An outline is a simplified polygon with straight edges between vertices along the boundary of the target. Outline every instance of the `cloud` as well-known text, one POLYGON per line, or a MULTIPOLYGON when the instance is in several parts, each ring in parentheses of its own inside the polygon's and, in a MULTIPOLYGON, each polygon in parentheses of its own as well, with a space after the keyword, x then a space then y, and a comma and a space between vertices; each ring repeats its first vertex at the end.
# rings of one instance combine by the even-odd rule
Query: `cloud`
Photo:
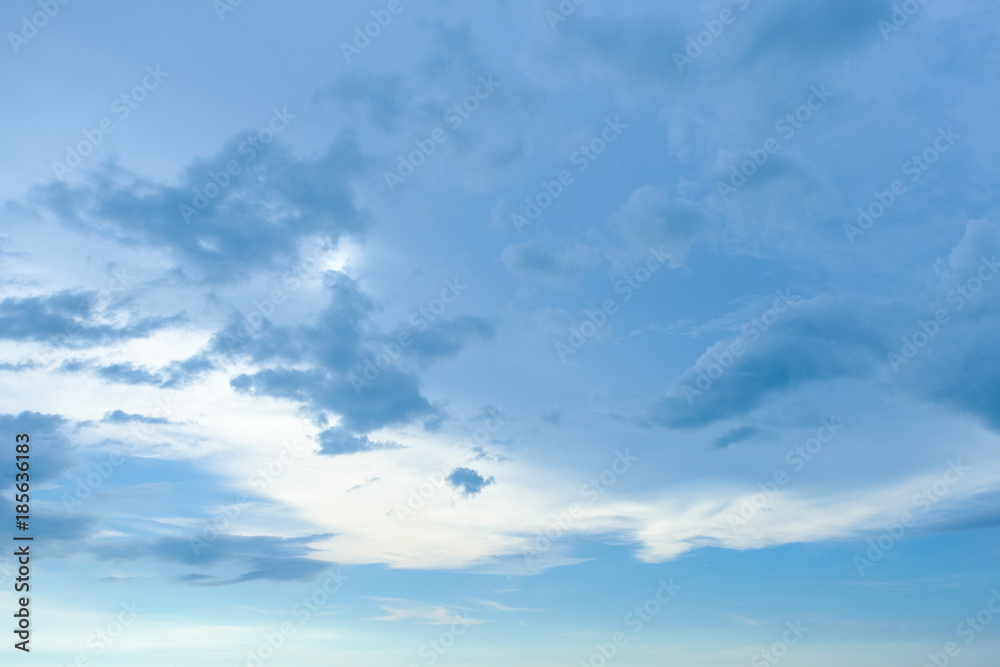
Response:
POLYGON ((760 59, 785 60, 793 53, 796 59, 816 60, 831 56, 841 58, 846 51, 870 44, 882 44, 883 40, 876 24, 881 19, 889 19, 893 11, 892 2, 888 0, 844 0, 836 3, 831 2, 803 4, 792 2, 776 3, 771 7, 762 6, 753 8, 760 14, 747 16, 755 23, 751 33, 753 40, 739 46, 740 50, 733 57, 743 65, 760 59))
POLYGON ((103 422, 112 423, 133 423, 135 422, 153 424, 164 424, 169 423, 169 420, 163 418, 147 417, 142 415, 126 413, 120 409, 106 413, 102 419, 103 422))
POLYGON ((587 269, 598 264, 599 256, 597 249, 584 244, 577 244, 567 247, 557 248, 539 240, 534 240, 508 246, 502 252, 502 259, 506 268, 513 274, 524 278, 564 287, 575 284, 587 269))
POLYGON ((152 373, 147 370, 136 366, 130 363, 120 363, 98 368, 97 373, 99 377, 109 381, 126 384, 143 384, 160 385, 162 381, 160 377, 152 373))
MULTIPOLYGON (((411 333, 411 344, 403 348, 404 354, 424 362, 455 356, 458 352, 472 341, 492 339, 496 333, 496 324, 486 319, 474 316, 460 316, 446 320, 438 320, 429 324, 425 330, 411 333)), ((389 338, 395 339, 396 335, 389 338)))
POLYGON ((663 187, 644 185, 633 192, 626 203, 613 213, 610 218, 611 227, 621 234, 632 253, 643 256, 648 253, 648 248, 662 246, 672 255, 671 264, 676 265, 681 261, 695 241, 708 231, 708 223, 703 206, 695 203, 671 198, 663 187))
POLYGON ((557 405, 543 407, 539 412, 540 418, 547 423, 558 426, 561 421, 563 413, 562 407, 557 405))
MULTIPOLYGON (((686 36, 675 23, 663 21, 650 15, 639 20, 597 20, 578 16, 561 26, 561 30, 573 46, 581 46, 597 55, 628 76, 674 84, 683 83, 684 79, 678 71, 673 58, 674 51, 682 50, 686 36)), ((576 49, 566 49, 566 57, 577 53, 576 49)))
POLYGON ((199 575, 188 575, 186 582, 196 586, 212 587, 237 584, 255 580, 286 581, 314 580, 321 574, 330 568, 330 563, 317 560, 302 558, 267 558, 251 560, 251 567, 256 568, 234 578, 228 579, 208 579, 199 575))
MULTIPOLYGON (((434 416, 437 412, 420 392, 418 378, 394 366, 382 370, 376 380, 366 384, 357 379, 363 377, 362 363, 368 354, 368 346, 384 339, 371 330, 369 317, 376 307, 354 281, 341 272, 329 271, 324 276, 324 286, 330 300, 314 324, 280 327, 268 321, 249 335, 236 320, 213 338, 210 348, 213 353, 224 357, 249 360, 266 368, 234 377, 230 384, 236 390, 254 395, 265 395, 298 401, 318 419, 325 419, 325 412, 333 412, 341 416, 343 428, 354 433, 364 433, 387 425, 404 423, 417 418, 434 416), (290 369, 292 363, 305 369, 290 369)), ((455 354, 468 339, 489 334, 492 327, 476 317, 441 323, 414 339, 412 347, 420 358, 429 359, 455 354)))
POLYGON ((176 564, 205 566, 221 564, 231 568, 233 563, 244 563, 248 571, 236 577, 207 579, 207 575, 196 574, 185 579, 193 585, 208 586, 226 585, 261 579, 276 581, 311 580, 329 567, 329 563, 304 557, 311 551, 310 543, 333 537, 332 533, 289 538, 262 536, 221 535, 210 541, 204 540, 197 551, 192 548, 192 541, 182 537, 162 537, 152 541, 131 537, 108 539, 86 545, 87 550, 104 560, 136 560, 150 558, 176 564))
MULTIPOLYGON (((5 433, 12 443, 15 434, 26 434, 30 436, 29 444, 31 448, 31 481, 35 484, 47 482, 57 479, 74 465, 77 459, 67 432, 71 422, 59 415, 25 411, 16 415, 8 414, 0 414, 0 432, 5 433)), ((12 463, 0 473, 0 479, 6 484, 12 485, 16 471, 12 463)))
POLYGON ((742 426, 731 430, 719 437, 712 443, 715 448, 725 448, 731 445, 739 443, 748 440, 757 435, 759 431, 756 427, 750 426, 742 426))
POLYGON ((977 273, 981 266, 984 258, 995 259, 1000 253, 1000 226, 985 219, 972 219, 967 222, 962 238, 949 252, 946 262, 938 262, 945 265, 942 274, 942 287, 948 289, 954 287, 956 282, 964 282, 977 273))
POLYGON ((641 421, 671 428, 697 428, 722 420, 741 416, 762 404, 767 397, 787 392, 804 384, 846 377, 861 377, 872 373, 888 350, 888 339, 876 323, 880 319, 876 308, 863 307, 871 311, 867 317, 860 314, 862 304, 841 304, 824 298, 803 303, 794 309, 789 308, 769 327, 757 320, 759 327, 745 325, 738 336, 730 337, 709 347, 694 366, 679 377, 670 393, 652 406, 641 421), (732 354, 731 348, 738 341, 743 352, 732 354))
POLYGON ((331 456, 373 451, 383 449, 396 449, 402 446, 392 442, 373 442, 366 436, 353 435, 339 428, 325 430, 320 435, 321 453, 331 456))
MULTIPOLYGON (((65 290, 43 296, 21 297, 9 297, 0 302, 0 339, 20 341, 46 341, 55 346, 62 347, 87 345, 91 346, 145 337, 183 318, 177 317, 168 318, 158 317, 133 319, 129 323, 119 326, 99 322, 102 314, 98 309, 97 292, 65 290)), ((114 311, 118 316, 122 311, 114 311)))
POLYGON ((996 332, 1000 327, 1000 316, 995 308, 1000 301, 1000 226, 985 220, 969 220, 961 239, 938 264, 940 280, 930 302, 908 319, 909 330, 894 341, 892 352, 896 355, 895 367, 899 369, 898 375, 908 390, 922 397, 976 416, 996 431, 1000 431, 1000 361, 996 353, 996 332), (930 322, 939 328, 919 348, 912 343, 930 322), (944 324, 934 324, 934 314, 943 309, 950 319, 944 324), (915 351, 908 357, 904 338, 915 351))
POLYGON ((437 605, 429 605, 393 598, 373 598, 378 602, 383 611, 388 612, 386 616, 378 617, 371 620, 392 622, 406 620, 411 620, 421 624, 438 625, 449 625, 453 624, 470 625, 477 625, 484 622, 480 620, 468 618, 467 614, 464 616, 452 611, 446 607, 437 605))
POLYGON ((231 386, 236 390, 253 395, 265 395, 299 401, 318 418, 327 410, 341 415, 343 428, 356 433, 365 433, 388 425, 405 423, 417 418, 435 414, 436 410, 420 393, 417 378, 389 367, 370 387, 357 391, 346 376, 335 376, 318 369, 309 371, 266 369, 250 375, 243 374, 231 379, 231 386))
POLYGON ((325 152, 313 157, 297 157, 276 141, 260 151, 247 144, 242 134, 233 138, 211 159, 190 164, 174 185, 152 181, 109 162, 92 171, 78 184, 54 181, 33 187, 28 196, 32 203, 49 211, 64 225, 126 245, 142 245, 165 250, 198 281, 219 282, 236 281, 257 271, 291 263, 300 237, 322 233, 331 238, 363 232, 367 218, 356 205, 350 181, 362 173, 365 164, 355 137, 347 132, 328 146, 325 152), (195 192, 203 193, 209 183, 219 193, 185 222, 181 206, 195 207, 195 192), (223 187, 215 187, 211 174, 225 173, 227 163, 235 161, 242 170, 223 187))
POLYGON ((364 116, 373 120, 380 127, 386 130, 392 129, 401 117, 411 96, 404 78, 398 75, 358 75, 350 74, 319 88, 312 98, 312 104, 320 108, 325 107, 328 100, 341 114, 344 106, 352 106, 362 111, 364 116))
POLYGON ((462 491, 463 495, 467 497, 479 494, 485 487, 496 483, 494 477, 485 478, 476 471, 469 468, 460 467, 454 469, 446 478, 453 488, 457 489, 462 491))

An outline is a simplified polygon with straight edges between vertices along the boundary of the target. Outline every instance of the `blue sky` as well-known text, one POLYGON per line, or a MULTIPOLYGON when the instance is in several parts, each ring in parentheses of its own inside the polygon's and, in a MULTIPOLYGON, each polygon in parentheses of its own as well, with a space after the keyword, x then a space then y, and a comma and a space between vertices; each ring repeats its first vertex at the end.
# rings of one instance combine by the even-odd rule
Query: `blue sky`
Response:
MULTIPOLYGON (((0 421, 5 439, 26 431, 33 437, 33 662, 106 665, 593 665, 953 665, 993 667, 998 652, 1000 481, 1000 213, 997 209, 998 8, 963 0, 632 2, 305 2, 283 5, 185 0, 166 6, 19 0, 3 7, 0 264, 0 421)), ((14 608, 12 558, 0 559, 0 605, 14 608)), ((13 465, 0 477, 0 515, 14 517, 13 465)), ((29 664, 29 658, 5 645, 5 664, 29 664)))

